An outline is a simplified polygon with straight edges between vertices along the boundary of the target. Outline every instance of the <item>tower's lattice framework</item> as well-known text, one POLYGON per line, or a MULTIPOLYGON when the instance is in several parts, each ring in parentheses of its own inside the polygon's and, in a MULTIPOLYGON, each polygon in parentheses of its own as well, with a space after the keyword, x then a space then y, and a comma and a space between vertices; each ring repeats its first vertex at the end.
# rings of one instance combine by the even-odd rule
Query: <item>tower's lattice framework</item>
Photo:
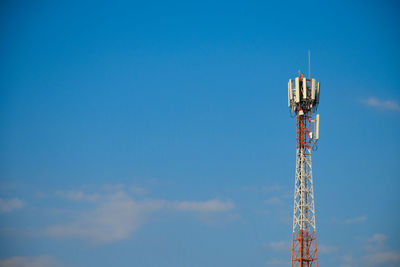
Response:
POLYGON ((294 82, 289 79, 288 90, 288 105, 291 111, 291 114, 295 114, 297 123, 296 169, 295 176, 294 205, 292 250, 291 266, 307 267, 318 266, 318 260, 316 230, 313 185, 311 154, 311 150, 316 148, 316 144, 319 138, 319 113, 313 119, 313 114, 317 111, 317 107, 319 103, 319 90, 320 84, 314 79, 304 77, 304 75, 299 73, 299 77, 295 77, 294 82))

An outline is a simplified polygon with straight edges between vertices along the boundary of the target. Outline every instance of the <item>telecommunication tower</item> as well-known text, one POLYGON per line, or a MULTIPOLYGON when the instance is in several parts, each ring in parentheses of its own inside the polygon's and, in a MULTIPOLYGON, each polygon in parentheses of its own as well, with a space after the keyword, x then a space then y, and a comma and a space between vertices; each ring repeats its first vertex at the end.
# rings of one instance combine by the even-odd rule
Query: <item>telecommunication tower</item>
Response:
POLYGON ((294 81, 290 79, 288 85, 288 104, 292 117, 296 117, 297 134, 296 157, 295 185, 294 196, 293 232, 292 247, 291 266, 309 267, 314 266, 318 267, 318 260, 315 216, 314 197, 312 171, 311 150, 316 150, 319 137, 319 114, 313 115, 316 113, 319 102, 320 90, 320 83, 310 76, 310 53, 309 51, 309 76, 308 80, 299 70, 299 76, 294 79, 294 81))

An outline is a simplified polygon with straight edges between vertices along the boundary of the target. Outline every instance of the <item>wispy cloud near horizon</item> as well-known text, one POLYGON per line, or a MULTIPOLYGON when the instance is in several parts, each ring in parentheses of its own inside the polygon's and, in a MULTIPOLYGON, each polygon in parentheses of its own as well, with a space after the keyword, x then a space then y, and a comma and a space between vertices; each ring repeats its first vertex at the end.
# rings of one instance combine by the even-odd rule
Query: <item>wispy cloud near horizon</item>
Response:
POLYGON ((349 224, 362 223, 366 221, 367 220, 367 216, 358 216, 360 217, 349 218, 343 221, 345 222, 342 223, 346 224, 349 224))
POLYGON ((0 260, 0 267, 61 267, 62 265, 53 258, 53 257, 45 255, 42 255, 38 256, 31 256, 27 257, 23 256, 17 256, 9 258, 2 260, 0 260))
POLYGON ((279 241, 275 242, 271 242, 265 245, 266 248, 269 248, 275 251, 276 252, 289 251, 291 246, 290 243, 289 243, 285 241, 279 241))
POLYGON ((325 254, 329 254, 337 251, 338 249, 338 247, 330 245, 324 244, 319 244, 318 247, 318 251, 321 253, 325 254))
POLYGON ((235 207, 232 201, 228 201, 224 202, 217 199, 212 200, 205 201, 201 202, 189 201, 176 202, 172 203, 172 207, 180 211, 206 212, 222 212, 231 210, 235 207))
POLYGON ((10 212, 14 210, 19 209, 25 206, 25 202, 18 198, 14 198, 7 200, 0 198, 0 213, 10 212))
POLYGON ((339 219, 333 219, 333 222, 339 224, 354 224, 363 223, 367 220, 367 216, 363 215, 361 216, 353 217, 345 219, 337 220, 339 219))
POLYGON ((363 99, 362 102, 364 104, 367 106, 383 110, 385 110, 400 111, 400 104, 398 101, 390 100, 381 100, 375 97, 368 97, 370 98, 363 99))
POLYGON ((222 201, 218 199, 214 199, 203 201, 172 201, 157 199, 136 200, 126 191, 121 190, 110 193, 97 193, 87 194, 82 191, 76 191, 58 192, 57 195, 63 197, 69 201, 90 201, 94 207, 90 209, 78 213, 72 221, 51 226, 46 229, 46 234, 52 237, 59 238, 75 238, 87 240, 97 244, 101 244, 108 243, 128 238, 144 224, 148 221, 149 217, 156 212, 160 211, 175 212, 189 212, 203 216, 223 214, 230 218, 229 212, 233 210, 235 206, 232 201, 222 201))
POLYGON ((121 192, 102 198, 93 210, 83 212, 72 221, 68 223, 56 225, 48 228, 46 232, 49 236, 60 238, 75 238, 86 239, 98 244, 111 242, 124 239, 128 237, 142 225, 147 218, 147 214, 155 210, 160 209, 163 203, 152 202, 140 203, 133 200, 127 195, 121 192))
POLYGON ((390 248, 387 242, 388 237, 385 235, 380 233, 376 233, 369 238, 367 242, 366 251, 367 252, 363 259, 365 263, 365 266, 377 267, 378 266, 388 266, 392 267, 400 265, 400 250, 390 248))

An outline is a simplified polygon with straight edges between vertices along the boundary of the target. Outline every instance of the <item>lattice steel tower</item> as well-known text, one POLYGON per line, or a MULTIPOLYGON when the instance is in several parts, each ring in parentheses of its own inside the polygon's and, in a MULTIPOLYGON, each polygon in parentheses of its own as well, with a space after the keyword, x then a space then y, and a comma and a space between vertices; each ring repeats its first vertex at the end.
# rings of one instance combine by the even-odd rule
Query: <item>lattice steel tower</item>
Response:
MULTIPOLYGON (((288 104, 292 117, 296 117, 297 133, 296 162, 294 200, 293 231, 292 247, 291 266, 309 267, 314 266, 318 267, 318 260, 316 230, 312 171, 311 150, 316 150, 316 145, 319 138, 319 114, 312 116, 316 113, 319 102, 320 88, 320 83, 311 78, 309 67, 309 76, 308 80, 299 70, 299 77, 294 78, 294 82, 290 79, 288 85, 288 104)), ((309 65, 310 67, 310 53, 309 55, 309 65)))

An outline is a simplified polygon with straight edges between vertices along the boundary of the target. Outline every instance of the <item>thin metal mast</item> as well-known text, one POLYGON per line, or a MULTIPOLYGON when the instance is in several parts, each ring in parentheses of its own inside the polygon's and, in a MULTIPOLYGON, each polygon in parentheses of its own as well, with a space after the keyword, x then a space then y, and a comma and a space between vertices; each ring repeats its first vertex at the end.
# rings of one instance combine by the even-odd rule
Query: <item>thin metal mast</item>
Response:
POLYGON ((296 114, 297 132, 296 163, 294 201, 293 232, 291 266, 309 267, 314 266, 318 267, 318 260, 316 230, 313 186, 311 152, 311 148, 316 148, 316 144, 319 138, 319 115, 317 114, 314 120, 312 115, 316 112, 317 107, 319 103, 319 84, 316 80, 311 78, 309 68, 309 80, 302 74, 295 78, 295 84, 289 79, 288 92, 288 102, 292 112, 296 114), (312 124, 314 124, 314 128, 312 130, 312 124))

